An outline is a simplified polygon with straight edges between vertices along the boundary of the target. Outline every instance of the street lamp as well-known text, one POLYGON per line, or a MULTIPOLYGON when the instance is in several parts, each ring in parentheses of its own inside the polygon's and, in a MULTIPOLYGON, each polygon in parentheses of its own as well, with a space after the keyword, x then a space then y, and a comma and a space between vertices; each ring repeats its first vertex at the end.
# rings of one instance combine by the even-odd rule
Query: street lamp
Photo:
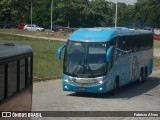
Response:
POLYGON ((51 0, 51 33, 52 31, 52 22, 53 16, 52 18, 53 6, 53 0, 51 0))
POLYGON ((118 0, 116 2, 116 7, 115 20, 115 29, 117 26, 117 20, 118 8, 118 0))
POLYGON ((31 1, 31 29, 32 27, 32 0, 31 1))

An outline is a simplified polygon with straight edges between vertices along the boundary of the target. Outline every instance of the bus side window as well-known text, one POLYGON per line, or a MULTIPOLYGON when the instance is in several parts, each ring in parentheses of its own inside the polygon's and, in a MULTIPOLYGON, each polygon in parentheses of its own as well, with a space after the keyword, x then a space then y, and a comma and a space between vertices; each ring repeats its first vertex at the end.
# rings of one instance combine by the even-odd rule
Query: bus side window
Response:
POLYGON ((25 80, 26 84, 25 82, 27 88, 29 86, 32 84, 32 59, 33 58, 29 57, 25 59, 25 80))
POLYGON ((112 68, 114 63, 115 55, 115 48, 114 46, 112 50, 110 62, 108 64, 108 70, 109 72, 112 68))
POLYGON ((7 93, 8 97, 12 95, 17 92, 17 61, 12 61, 14 62, 10 62, 8 65, 8 95, 7 93))
POLYGON ((122 48, 122 44, 120 36, 117 41, 117 48, 120 49, 122 48))
POLYGON ((20 90, 24 89, 25 87, 25 59, 21 59, 20 62, 20 90))
POLYGON ((149 38, 149 48, 152 48, 153 46, 153 34, 151 34, 149 38))
POLYGON ((141 41, 139 41, 137 36, 132 36, 131 46, 131 50, 134 51, 139 51, 139 42, 141 41))
POLYGON ((139 44, 140 48, 140 51, 143 51, 145 47, 146 41, 144 41, 144 38, 139 35, 138 37, 137 35, 139 42, 140 40, 139 44))
POLYGON ((114 63, 115 53, 115 47, 113 47, 111 59, 111 66, 110 67, 112 68, 114 63))
POLYGON ((4 65, 0 65, 0 100, 3 100, 4 98, 4 76, 5 78, 4 73, 5 70, 4 67, 5 69, 4 65))
POLYGON ((126 42, 123 36, 122 36, 118 38, 118 47, 116 47, 120 50, 118 50, 118 54, 122 55, 123 54, 124 54, 126 43, 126 42))
POLYGON ((31 75, 32 71, 32 64, 31 66, 32 62, 32 58, 30 56, 28 59, 28 82, 30 86, 32 83, 32 79, 31 81, 32 77, 32 73, 31 75))

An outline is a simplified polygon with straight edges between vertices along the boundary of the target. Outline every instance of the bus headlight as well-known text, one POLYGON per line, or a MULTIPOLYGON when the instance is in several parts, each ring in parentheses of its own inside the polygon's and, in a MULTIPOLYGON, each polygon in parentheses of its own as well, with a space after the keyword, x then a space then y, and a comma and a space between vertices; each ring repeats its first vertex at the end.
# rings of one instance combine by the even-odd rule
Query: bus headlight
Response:
POLYGON ((65 78, 64 81, 68 83, 69 83, 69 80, 65 78))
POLYGON ((98 79, 97 77, 97 82, 100 84, 104 83, 105 81, 103 77, 99 77, 98 79))
POLYGON ((65 89, 70 89, 66 86, 64 86, 65 89))
POLYGON ((102 87, 97 90, 101 91, 103 90, 103 89, 102 87))
POLYGON ((100 79, 99 84, 101 84, 105 81, 101 80, 100 79))

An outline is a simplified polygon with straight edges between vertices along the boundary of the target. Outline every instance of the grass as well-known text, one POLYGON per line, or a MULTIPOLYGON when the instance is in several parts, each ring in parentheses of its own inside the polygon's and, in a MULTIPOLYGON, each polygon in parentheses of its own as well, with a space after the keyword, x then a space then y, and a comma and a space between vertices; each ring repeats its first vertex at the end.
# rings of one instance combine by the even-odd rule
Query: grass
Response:
MULTIPOLYGON (((160 54, 160 41, 154 41, 154 45, 155 51, 153 52, 158 52, 156 53, 160 54)), ((160 67, 160 57, 154 57, 154 67, 160 67)))
POLYGON ((65 33, 64 31, 54 32, 50 32, 49 30, 47 31, 42 32, 38 31, 40 32, 36 31, 29 31, 14 29, 0 29, 0 32, 4 32, 14 34, 16 34, 28 35, 37 36, 48 37, 63 38, 68 38, 68 35, 71 33, 65 33))
POLYGON ((155 48, 159 48, 160 50, 160 41, 154 41, 154 46, 155 48))
POLYGON ((160 57, 154 57, 154 67, 160 67, 160 57))
POLYGON ((58 61, 57 56, 57 51, 58 47, 65 43, 63 42, 57 42, 59 41, 50 42, 45 40, 29 38, 16 36, 1 34, 0 35, 0 42, 12 42, 18 44, 25 44, 29 45, 33 48, 34 56, 34 64, 33 68, 34 73, 33 73, 34 78, 45 78, 60 77, 62 73, 62 60, 60 61, 58 61))

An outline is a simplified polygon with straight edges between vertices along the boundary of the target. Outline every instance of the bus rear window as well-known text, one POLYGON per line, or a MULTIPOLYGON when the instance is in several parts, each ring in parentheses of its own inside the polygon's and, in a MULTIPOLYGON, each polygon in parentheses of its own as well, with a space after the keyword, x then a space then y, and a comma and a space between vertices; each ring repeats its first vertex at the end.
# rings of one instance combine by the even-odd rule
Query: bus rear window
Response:
POLYGON ((32 67, 31 63, 32 65, 31 61, 32 63, 31 59, 32 61, 31 57, 29 57, 25 59, 25 87, 27 87, 31 85, 32 83, 32 74, 31 76, 32 70, 30 69, 32 69, 31 65, 32 67))
POLYGON ((17 92, 17 61, 13 61, 15 62, 10 62, 8 65, 8 97, 12 95, 17 92))
POLYGON ((23 60, 20 60, 20 90, 24 89, 25 87, 25 59, 21 59, 23 60))
POLYGON ((28 67, 28 75, 27 73, 28 77, 28 85, 31 85, 32 83, 31 78, 32 80, 32 74, 31 76, 32 70, 31 72, 32 67, 31 69, 32 64, 31 66, 32 62, 32 61, 31 57, 29 57, 27 58, 28 64, 27 63, 28 67))
POLYGON ((0 100, 4 99, 4 72, 5 68, 4 70, 4 65, 0 65, 0 100))

